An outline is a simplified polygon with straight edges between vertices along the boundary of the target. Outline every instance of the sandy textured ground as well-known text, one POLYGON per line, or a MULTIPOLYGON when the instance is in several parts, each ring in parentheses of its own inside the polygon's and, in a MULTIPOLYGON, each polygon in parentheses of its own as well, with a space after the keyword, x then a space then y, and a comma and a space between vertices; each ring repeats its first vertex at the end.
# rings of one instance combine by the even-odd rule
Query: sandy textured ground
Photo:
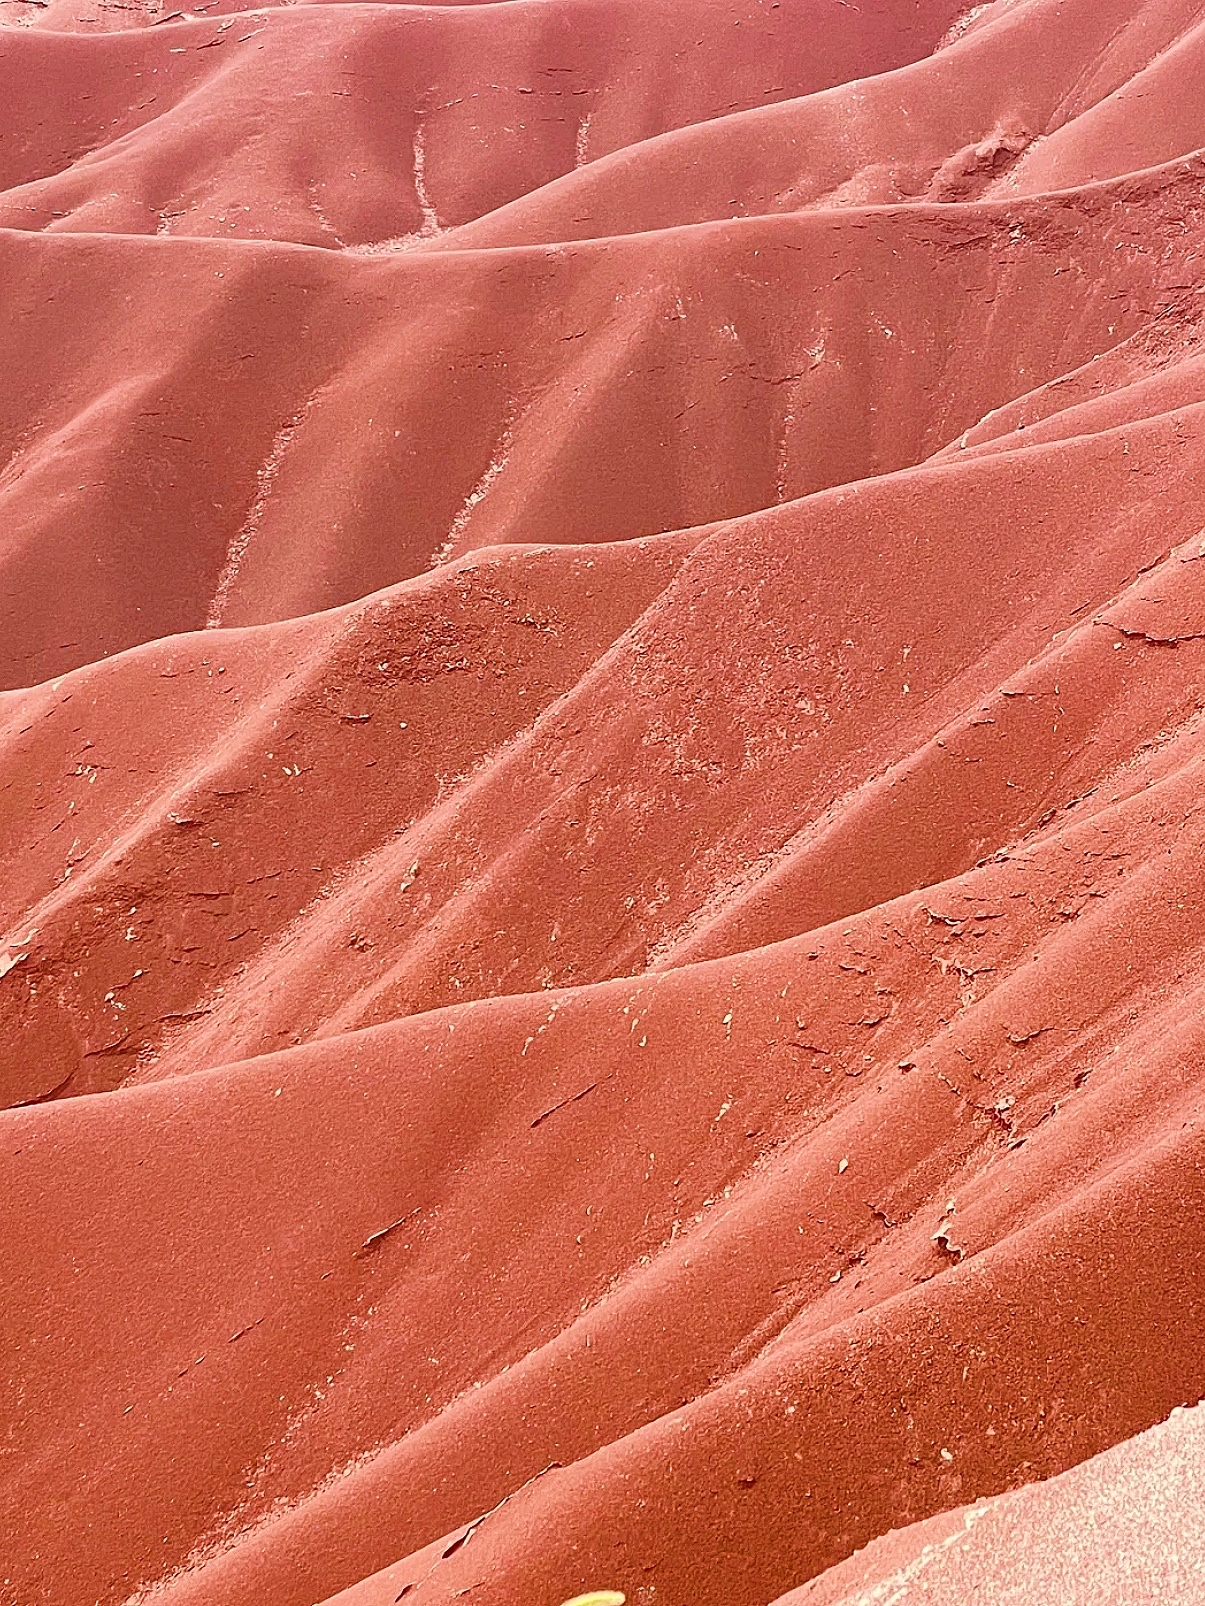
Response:
POLYGON ((1205 0, 729 0, 522 0, 462 5, 0 0, 0 1161, 0 1601, 9 1606, 552 1606, 592 1588, 647 1606, 1026 1603, 1205 1602, 1201 1431, 1205 1350, 1205 0))

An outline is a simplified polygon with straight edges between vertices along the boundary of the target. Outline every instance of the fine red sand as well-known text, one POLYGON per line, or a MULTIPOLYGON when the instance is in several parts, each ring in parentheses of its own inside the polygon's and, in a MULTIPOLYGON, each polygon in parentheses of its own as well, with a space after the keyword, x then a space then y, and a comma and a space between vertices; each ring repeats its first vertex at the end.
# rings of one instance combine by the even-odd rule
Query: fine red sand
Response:
POLYGON ((0 1604, 8 1606, 549 1606, 603 1588, 638 1606, 1203 1602, 1205 1467, 1200 1416, 1205 1360, 1205 0, 527 0, 446 5, 0 0, 0 1604))

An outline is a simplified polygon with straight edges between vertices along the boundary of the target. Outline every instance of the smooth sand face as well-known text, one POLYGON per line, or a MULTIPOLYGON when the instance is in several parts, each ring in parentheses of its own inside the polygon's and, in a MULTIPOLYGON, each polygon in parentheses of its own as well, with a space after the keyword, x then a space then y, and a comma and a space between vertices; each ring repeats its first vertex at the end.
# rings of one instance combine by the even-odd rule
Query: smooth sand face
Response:
POLYGON ((0 1601, 5 1606, 547 1605, 624 1596, 630 1606, 761 1606, 801 1587, 800 1602, 1017 1600, 1171 1600, 1200 1544, 1197 1417, 1138 1436, 1205 1394, 1202 1086, 1205 485, 1205 4, 1192 0, 882 0, 520 0, 467 5, 119 6, 112 0, 0 0, 0 1601))

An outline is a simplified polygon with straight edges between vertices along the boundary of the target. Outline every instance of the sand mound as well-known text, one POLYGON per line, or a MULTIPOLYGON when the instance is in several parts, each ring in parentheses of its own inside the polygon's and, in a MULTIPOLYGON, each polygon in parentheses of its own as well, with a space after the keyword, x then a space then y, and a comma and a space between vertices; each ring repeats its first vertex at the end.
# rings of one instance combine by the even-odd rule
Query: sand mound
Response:
POLYGON ((1194 0, 889 0, 505 0, 501 4, 119 5, 116 0, 2 0, 0 20, 0 864, 0 1284, 4 1289, 0 1598, 8 1606, 433 1606, 467 1597, 530 1606, 612 1589, 637 1606, 756 1606, 891 1599, 1194 1600, 1199 1467, 1202 1343, 1205 649, 1205 129, 1200 96, 1205 7, 1194 0))

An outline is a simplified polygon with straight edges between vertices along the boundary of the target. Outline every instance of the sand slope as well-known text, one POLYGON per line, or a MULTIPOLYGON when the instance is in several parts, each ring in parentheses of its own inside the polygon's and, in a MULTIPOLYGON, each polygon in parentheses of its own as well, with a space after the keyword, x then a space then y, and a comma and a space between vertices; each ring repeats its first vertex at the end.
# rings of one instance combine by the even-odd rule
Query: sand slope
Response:
POLYGON ((1000 0, 966 13, 936 0, 686 0, 171 8, 4 0, 0 42, 0 1200, 0 1527, 3 1606, 381 1606, 474 1598, 525 1606, 610 1587, 640 1606, 908 1600, 1194 1600, 1196 1414, 1168 1415, 1205 1395, 1202 1068, 1205 703, 1205 135, 1198 92, 1205 8, 1191 0, 1000 0))
POLYGON ((793 1606, 861 1602, 898 1591, 897 1600, 921 1595, 933 1603, 961 1603, 987 1590, 1002 1600, 1058 1599, 1071 1605, 1112 1600, 1149 1603, 1193 1599, 1200 1589, 1201 1432, 1203 1415, 1200 1406, 1056 1479, 888 1536, 810 1586, 783 1598, 793 1606), (1008 1594, 1001 1594, 1000 1556, 1009 1559, 1008 1594))

